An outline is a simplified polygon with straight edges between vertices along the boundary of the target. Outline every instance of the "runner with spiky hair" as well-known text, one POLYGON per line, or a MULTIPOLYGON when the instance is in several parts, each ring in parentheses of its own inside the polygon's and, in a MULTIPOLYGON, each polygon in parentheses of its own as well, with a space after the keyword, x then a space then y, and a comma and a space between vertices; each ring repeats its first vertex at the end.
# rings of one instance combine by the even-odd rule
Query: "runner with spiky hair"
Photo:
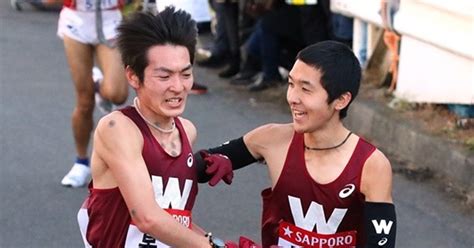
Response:
POLYGON ((191 148, 197 136, 195 127, 192 122, 179 116, 184 112, 188 94, 193 84, 193 59, 197 33, 196 25, 189 14, 170 7, 155 15, 148 13, 136 13, 126 19, 118 28, 118 46, 122 56, 127 80, 136 93, 133 106, 129 106, 110 113, 100 120, 95 133, 92 160, 92 181, 89 187, 90 193, 78 214, 79 222, 85 245, 100 248, 123 247, 212 247, 218 242, 210 235, 204 235, 203 231, 193 224, 191 212, 195 202, 197 193, 197 173, 191 148))

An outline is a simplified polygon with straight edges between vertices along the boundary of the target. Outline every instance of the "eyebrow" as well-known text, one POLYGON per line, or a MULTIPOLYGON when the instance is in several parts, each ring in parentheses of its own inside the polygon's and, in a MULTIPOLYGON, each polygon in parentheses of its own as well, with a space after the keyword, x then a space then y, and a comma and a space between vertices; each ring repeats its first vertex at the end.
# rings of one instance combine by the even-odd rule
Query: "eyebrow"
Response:
MULTIPOLYGON (((309 86, 313 86, 310 81, 304 80, 298 80, 299 82, 305 85, 309 86)), ((289 73, 288 78, 291 79, 293 81, 295 81, 289 73)))
MULTIPOLYGON (((164 67, 159 67, 152 70, 156 72, 160 71, 169 73, 173 73, 176 72, 168 68, 164 67)), ((179 71, 180 73, 188 70, 192 68, 192 66, 190 63, 189 65, 185 67, 179 71)))

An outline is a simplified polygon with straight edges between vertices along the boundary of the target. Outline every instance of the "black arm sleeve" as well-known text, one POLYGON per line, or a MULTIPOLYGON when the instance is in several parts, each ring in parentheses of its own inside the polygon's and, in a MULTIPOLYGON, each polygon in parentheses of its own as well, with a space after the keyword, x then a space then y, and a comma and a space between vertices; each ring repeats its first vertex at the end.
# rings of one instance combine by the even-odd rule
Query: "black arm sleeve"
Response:
POLYGON ((395 208, 393 204, 389 203, 369 202, 365 202, 365 222, 367 237, 367 248, 383 247, 388 248, 395 248, 396 230, 397 227, 396 222, 396 217, 395 208))
MULTIPOLYGON (((251 154, 247 148, 243 140, 243 137, 226 142, 220 146, 205 150, 211 154, 219 153, 227 156, 232 163, 232 169, 235 170, 242 168, 253 163, 257 161, 251 154)), ((198 172, 198 183, 204 183, 209 181, 211 177, 205 172, 206 168, 206 164, 201 155, 199 151, 194 154, 195 164, 197 168, 198 172)))
POLYGON ((209 153, 214 154, 219 153, 227 156, 231 161, 233 170, 237 170, 258 161, 253 156, 249 151, 244 142, 243 137, 238 138, 224 143, 220 146, 208 149, 209 153))

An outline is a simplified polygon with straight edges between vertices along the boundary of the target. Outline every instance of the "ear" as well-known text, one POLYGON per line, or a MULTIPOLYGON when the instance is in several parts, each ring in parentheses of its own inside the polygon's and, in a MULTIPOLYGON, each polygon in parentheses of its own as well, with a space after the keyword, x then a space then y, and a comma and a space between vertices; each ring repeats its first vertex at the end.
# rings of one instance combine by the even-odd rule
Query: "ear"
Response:
POLYGON ((125 71, 126 76, 127 80, 132 87, 132 88, 137 89, 138 89, 140 85, 140 81, 138 77, 134 71, 128 66, 126 66, 125 71))
POLYGON ((341 110, 348 106, 352 98, 352 94, 349 92, 345 92, 334 101, 335 102, 334 107, 335 109, 340 111, 341 110))

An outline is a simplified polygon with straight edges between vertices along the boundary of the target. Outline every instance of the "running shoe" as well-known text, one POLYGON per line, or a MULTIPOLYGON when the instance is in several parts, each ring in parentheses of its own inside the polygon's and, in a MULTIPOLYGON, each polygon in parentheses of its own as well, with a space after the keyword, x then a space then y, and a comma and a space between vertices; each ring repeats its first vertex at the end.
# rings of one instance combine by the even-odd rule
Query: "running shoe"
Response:
POLYGON ((268 79, 263 76, 258 78, 252 83, 252 84, 248 86, 249 91, 252 92, 257 92, 265 90, 269 88, 276 87, 283 84, 281 77, 279 77, 268 79))
POLYGON ((211 56, 211 52, 208 50, 202 48, 198 48, 196 51, 195 55, 195 59, 196 63, 209 59, 211 56))
POLYGON ((71 169, 64 177, 61 182, 63 186, 76 188, 85 186, 88 182, 89 177, 91 173, 90 167, 79 163, 75 163, 71 169))
POLYGON ((98 67, 93 67, 92 74, 94 84, 95 94, 95 101, 97 108, 103 113, 101 114, 106 114, 110 113, 113 109, 114 107, 112 103, 108 100, 103 98, 100 93, 100 84, 103 78, 103 74, 102 73, 98 67))

